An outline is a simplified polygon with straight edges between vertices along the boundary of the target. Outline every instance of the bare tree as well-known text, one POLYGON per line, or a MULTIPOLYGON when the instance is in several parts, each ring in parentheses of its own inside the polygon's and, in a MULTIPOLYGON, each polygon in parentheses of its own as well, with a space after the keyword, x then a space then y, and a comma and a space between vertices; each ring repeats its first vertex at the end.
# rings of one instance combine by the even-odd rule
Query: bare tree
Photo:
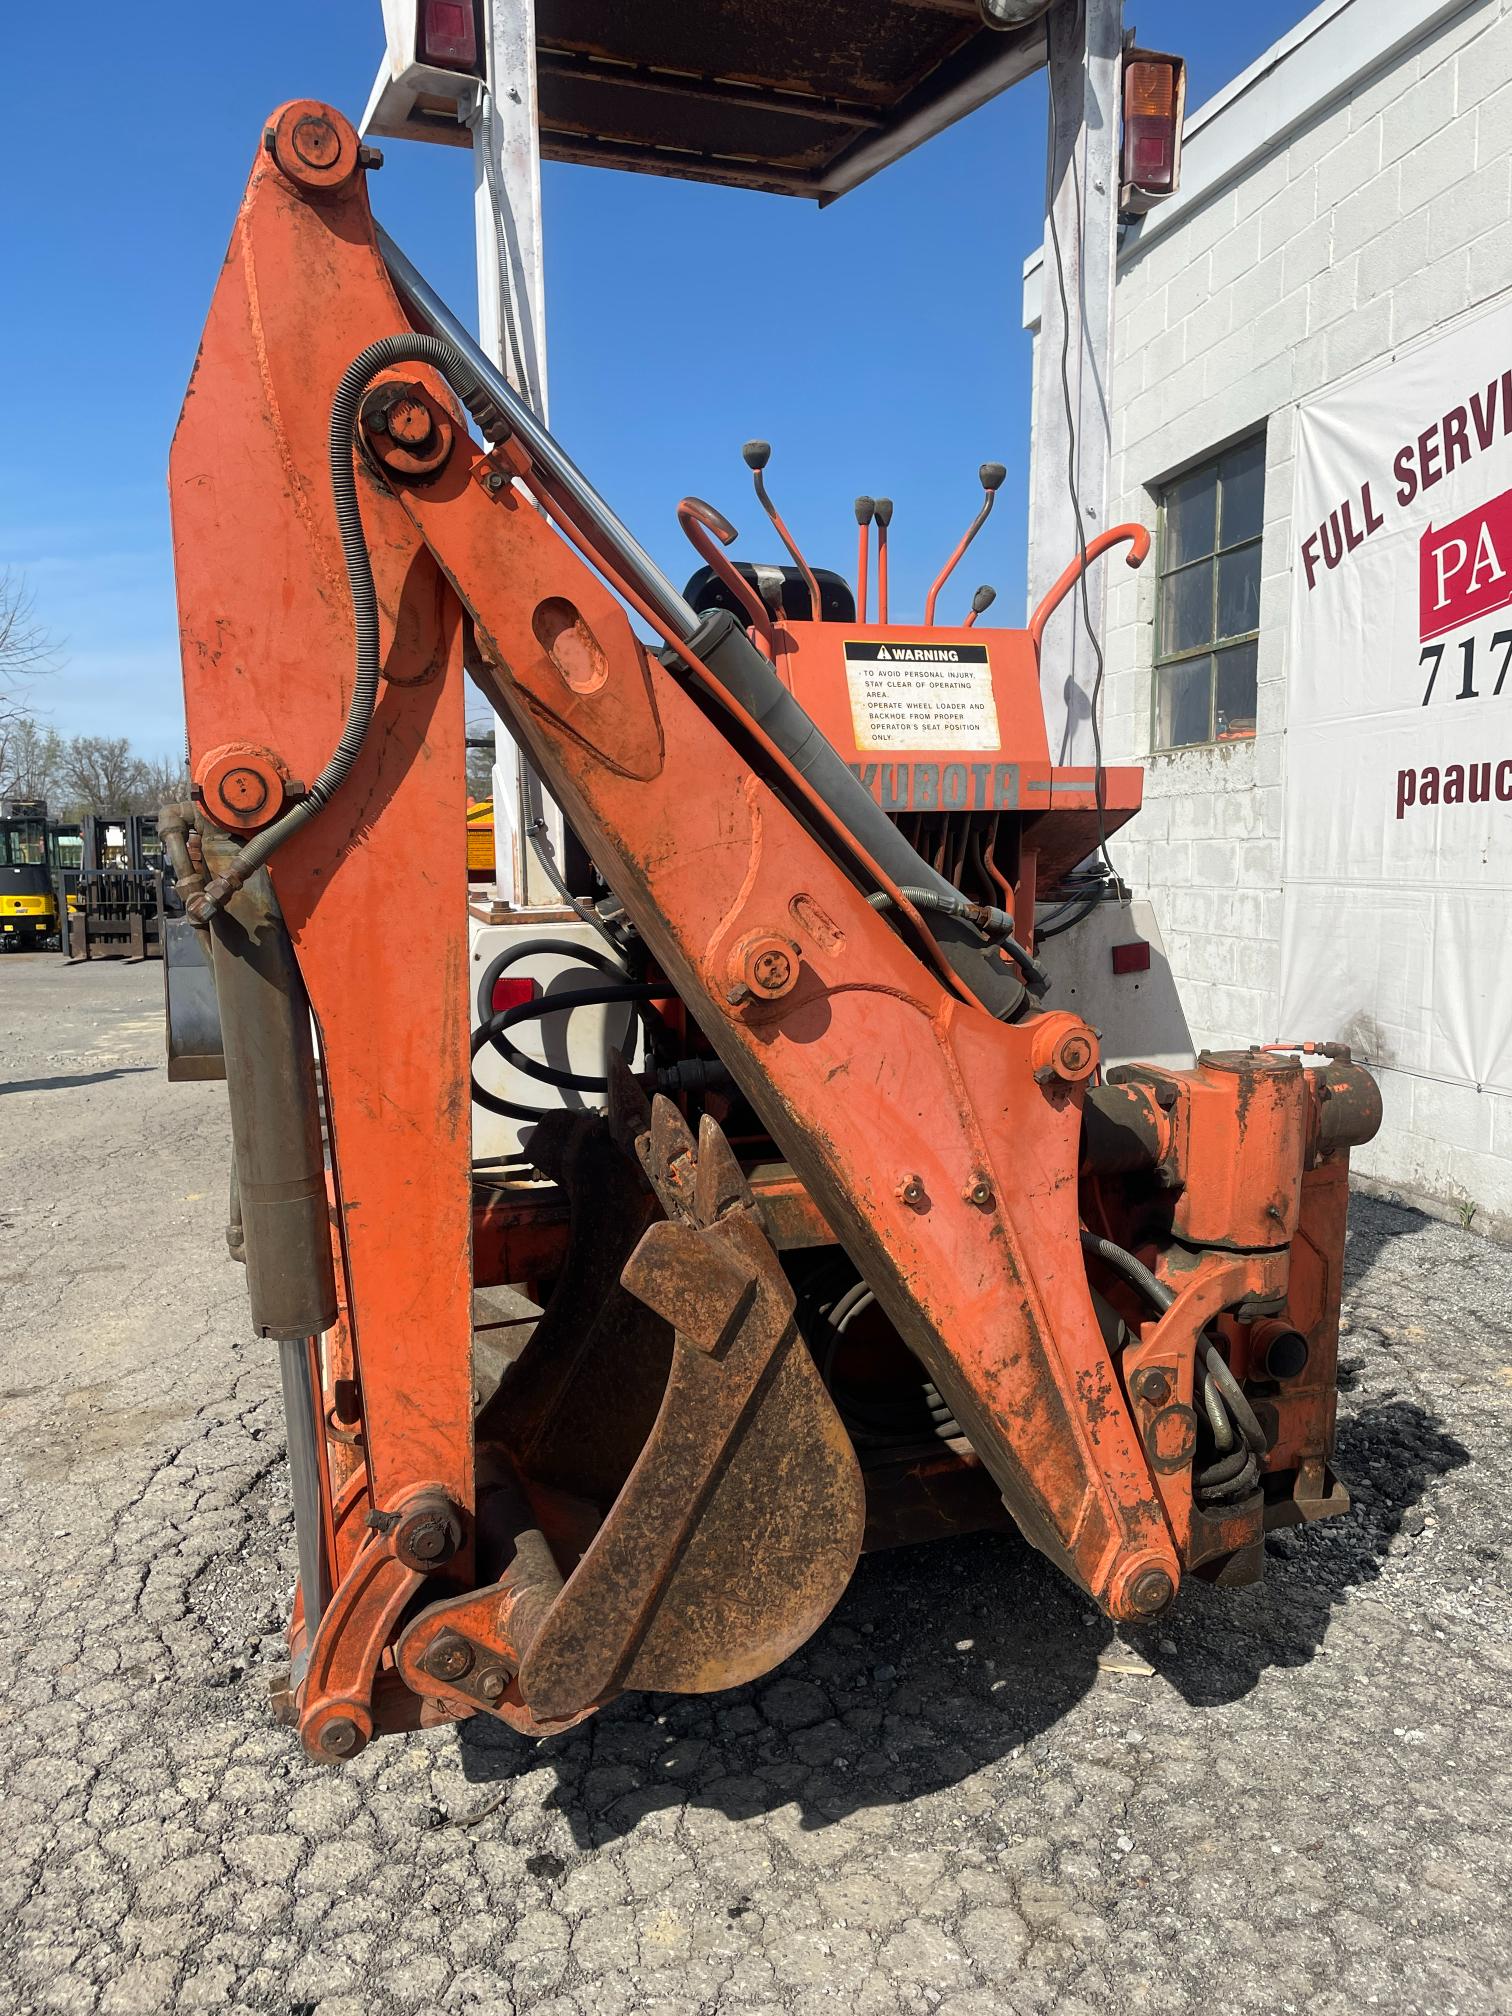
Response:
POLYGON ((144 789, 144 765, 134 754, 126 737, 77 736, 68 743, 63 772, 63 782, 79 813, 117 815, 135 809, 144 789))
POLYGON ((185 759, 179 755, 162 754, 139 762, 138 802, 131 809, 155 813, 166 803, 184 801, 190 796, 191 782, 185 759))
POLYGON ((0 723, 0 795, 9 798, 44 799, 57 806, 64 793, 65 744, 54 728, 44 727, 28 715, 16 714, 7 726, 0 723))
POLYGON ((23 577, 8 572, 0 573, 0 741, 8 741, 10 733, 25 711, 22 703, 24 682, 52 668, 54 658, 51 642, 35 616, 34 601, 23 577))

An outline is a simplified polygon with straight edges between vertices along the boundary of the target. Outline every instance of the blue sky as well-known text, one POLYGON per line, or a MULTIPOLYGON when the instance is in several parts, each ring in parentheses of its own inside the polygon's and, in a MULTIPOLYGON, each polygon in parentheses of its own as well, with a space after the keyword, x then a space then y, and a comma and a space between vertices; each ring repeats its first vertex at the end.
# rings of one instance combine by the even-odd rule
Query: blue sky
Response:
MULTIPOLYGON (((789 199, 550 164, 543 172, 552 424, 570 451, 676 580, 695 565, 672 516, 682 493, 708 496, 746 533, 758 520, 738 447, 753 434, 774 442, 770 489, 813 563, 853 569, 853 495, 864 490, 897 500, 891 542, 894 613, 914 607, 979 500, 974 471, 983 458, 1006 461, 1010 474, 994 516, 952 588, 963 609, 976 582, 992 580, 1009 611, 1023 606, 1030 344, 1020 327, 1020 271, 1041 230, 1045 92, 1037 77, 825 210, 789 199)), ((0 373, 13 419, 0 444, 0 565, 24 572, 59 651, 59 671, 33 690, 38 709, 62 731, 128 735, 145 754, 169 753, 183 738, 165 473, 169 441, 240 192, 267 113, 283 99, 309 94, 359 116, 381 51, 380 0, 228 0, 181 10, 79 0, 71 9, 15 9, 6 33, 7 111, 0 128, 0 187, 4 192, 0 373)), ((373 195, 379 217, 465 317, 474 318, 470 162, 463 151, 391 141, 373 195)), ((1191 105, 1210 96, 1308 11, 1302 0, 1251 0, 1241 9, 1199 0, 1129 0, 1143 42, 1188 55, 1191 105)), ((769 558, 770 535, 739 549, 769 558)))

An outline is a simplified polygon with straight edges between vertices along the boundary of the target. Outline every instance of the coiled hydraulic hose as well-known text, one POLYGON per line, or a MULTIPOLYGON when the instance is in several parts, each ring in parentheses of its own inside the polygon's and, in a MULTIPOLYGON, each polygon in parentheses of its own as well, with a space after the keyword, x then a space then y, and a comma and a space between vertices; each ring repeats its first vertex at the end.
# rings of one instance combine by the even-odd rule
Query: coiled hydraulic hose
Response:
POLYGON ((842 1344, 853 1323, 875 1305, 876 1297, 863 1279, 842 1287, 839 1279, 851 1270, 841 1254, 799 1293, 799 1323, 820 1376, 854 1444, 859 1448, 915 1448, 931 1439, 952 1440, 963 1434, 938 1390, 919 1366, 919 1382, 879 1391, 845 1378, 836 1364, 842 1344))
MULTIPOLYGON (((493 1014, 473 1034, 470 1053, 474 1061, 485 1047, 495 1046, 508 1063, 537 1079, 562 1089, 604 1093, 607 1080, 558 1070, 524 1057, 504 1040, 512 1028, 554 1013, 567 1013, 584 1006, 647 1002, 671 997, 673 992, 666 982, 619 982, 573 990, 558 997, 542 997, 493 1014)), ((472 1100, 491 1112, 510 1119, 539 1121, 548 1109, 528 1107, 505 1100, 481 1085, 472 1077, 472 1100)))
POLYGON ((360 397, 379 371, 403 363, 428 363, 440 372, 488 436, 498 436, 504 426, 501 415, 461 352, 448 340, 432 335, 410 333, 383 337, 368 345, 343 373, 332 402, 328 441, 330 480, 353 610, 356 673, 345 725, 335 752, 301 799, 252 839, 192 902, 192 913, 204 919, 215 912, 273 853, 324 809, 349 775, 369 731, 377 697, 380 672, 379 607, 361 517, 353 454, 360 397))
MULTIPOLYGON (((1268 1450, 1268 1438, 1244 1391, 1212 1339, 1204 1333, 1198 1340, 1201 1399, 1220 1459, 1196 1473, 1195 1482, 1200 1495, 1212 1500, 1244 1496, 1259 1482, 1258 1460, 1268 1450), (1235 1425, 1242 1442, 1236 1449, 1235 1425)), ((1137 1257, 1110 1240, 1083 1228, 1080 1235, 1083 1248, 1104 1261, 1139 1289, 1162 1315, 1171 1307, 1177 1297, 1137 1257)))

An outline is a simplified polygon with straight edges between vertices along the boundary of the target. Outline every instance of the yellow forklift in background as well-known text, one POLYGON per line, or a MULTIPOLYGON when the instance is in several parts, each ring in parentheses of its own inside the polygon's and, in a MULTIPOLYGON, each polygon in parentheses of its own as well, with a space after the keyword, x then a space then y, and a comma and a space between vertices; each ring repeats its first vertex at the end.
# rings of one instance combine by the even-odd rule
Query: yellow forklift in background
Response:
POLYGON ((81 827, 49 819, 46 800, 8 799, 0 810, 0 950, 39 949, 62 944, 62 908, 73 909, 67 883, 76 880, 82 856, 81 827))

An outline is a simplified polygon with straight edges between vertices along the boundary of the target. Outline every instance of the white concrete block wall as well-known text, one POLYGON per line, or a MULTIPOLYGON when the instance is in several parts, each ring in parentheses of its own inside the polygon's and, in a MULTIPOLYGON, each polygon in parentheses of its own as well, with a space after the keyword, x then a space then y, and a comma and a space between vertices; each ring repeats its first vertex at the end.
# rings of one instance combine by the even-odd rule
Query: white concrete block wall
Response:
MULTIPOLYGON (((1105 760, 1146 762, 1145 810, 1112 849, 1123 874, 1153 900, 1198 1043, 1216 1047, 1331 1032, 1278 1030, 1281 813, 1289 615, 1295 545, 1291 520, 1295 407, 1343 377, 1512 286, 1512 0, 1472 0, 1278 139, 1275 147, 1119 261, 1112 518, 1155 524, 1157 491, 1172 474, 1264 426, 1267 440, 1257 738, 1251 743, 1168 753, 1151 753, 1155 593, 1154 565, 1137 575, 1115 564, 1109 597, 1104 737, 1105 760)), ((1512 1098, 1384 1072, 1387 1122, 1376 1144, 1356 1158, 1360 1173, 1413 1200, 1512 1233, 1512 1098)))

